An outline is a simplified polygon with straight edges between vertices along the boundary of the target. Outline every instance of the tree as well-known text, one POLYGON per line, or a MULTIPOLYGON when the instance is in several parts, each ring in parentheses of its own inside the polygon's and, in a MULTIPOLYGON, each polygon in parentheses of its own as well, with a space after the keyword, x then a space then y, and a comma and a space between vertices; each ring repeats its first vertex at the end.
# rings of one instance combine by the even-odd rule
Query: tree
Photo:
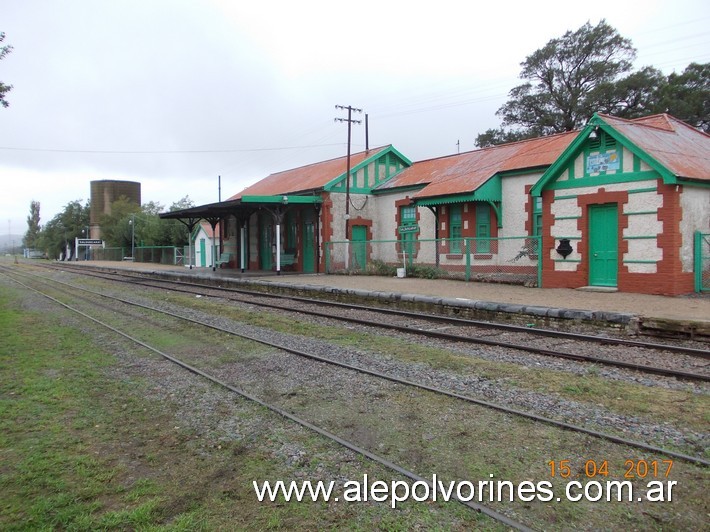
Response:
POLYGON ((106 242, 107 247, 114 247, 131 248, 131 242, 134 235, 138 241, 141 233, 137 231, 138 223, 136 228, 132 227, 132 223, 136 217, 140 217, 141 209, 139 205, 122 195, 118 200, 114 201, 111 205, 111 213, 102 216, 100 220, 101 233, 103 238, 106 242))
POLYGON ((631 119, 659 112, 657 103, 658 93, 667 82, 662 72, 652 67, 645 67, 639 71, 631 74, 615 82, 605 82, 596 87, 593 96, 597 107, 596 112, 608 114, 622 118, 631 119))
POLYGON ((589 22, 574 32, 568 31, 560 38, 553 39, 525 59, 520 76, 528 82, 511 89, 508 100, 496 113, 502 120, 502 128, 488 130, 477 137, 476 146, 483 147, 579 129, 597 112, 629 119, 666 112, 706 132, 710 131, 710 64, 691 63, 682 74, 672 74, 666 77, 658 69, 648 66, 629 74, 636 52, 629 40, 624 38, 603 19, 594 28, 589 22))
POLYGON ((710 63, 701 64, 691 63, 681 75, 673 73, 668 76, 666 84, 658 91, 656 105, 656 112, 666 112, 705 132, 710 134, 710 63))
MULTIPOLYGON (((169 220, 162 220, 167 244, 165 245, 182 246, 188 245, 189 240, 189 236, 187 228, 180 220, 171 219, 169 220)), ((187 209, 195 206, 193 201, 187 195, 171 205, 169 210, 172 211, 187 209)))
POLYGON ((75 200, 66 205, 63 211, 52 218, 42 229, 39 236, 37 247, 42 250, 51 258, 59 258, 60 255, 67 256, 67 251, 73 249, 74 239, 82 236, 86 234, 86 229, 89 225, 89 213, 90 209, 89 202, 83 205, 80 200, 75 200))
MULTIPOLYGON (((1 82, 0 83, 0 105, 7 108, 10 104, 6 101, 5 96, 12 88, 12 85, 7 85, 1 82)), ((4 59, 6 55, 10 53, 13 48, 11 45, 0 46, 0 60, 4 59)), ((5 33, 0 31, 0 44, 4 41, 5 37, 5 33)))
POLYGON ((40 202, 32 200, 30 206, 30 214, 27 219, 28 229, 23 239, 23 246, 31 249, 36 247, 37 242, 40 232, 40 202))
POLYGON ((496 113, 502 120, 503 128, 514 127, 513 132, 502 130, 495 136, 495 130, 490 130, 479 137, 475 143, 480 146, 487 141, 509 140, 512 134, 516 139, 536 137, 573 130, 583 125, 599 108, 600 90, 610 102, 620 100, 619 95, 609 90, 609 85, 617 81, 619 77, 630 70, 636 54, 630 40, 624 38, 603 19, 594 27, 588 22, 576 31, 568 31, 561 37, 550 40, 546 45, 529 56, 523 61, 520 77, 528 82, 511 89, 509 99, 496 113))

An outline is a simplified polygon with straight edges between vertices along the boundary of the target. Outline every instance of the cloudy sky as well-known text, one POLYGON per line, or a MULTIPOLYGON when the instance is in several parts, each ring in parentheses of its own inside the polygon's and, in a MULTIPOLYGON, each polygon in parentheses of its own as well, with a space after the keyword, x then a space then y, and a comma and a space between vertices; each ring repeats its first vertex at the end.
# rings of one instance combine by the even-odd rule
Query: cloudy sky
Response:
MULTIPOLYGON (((450 154, 473 149, 476 135, 500 124, 494 112, 506 101, 508 91, 517 84, 522 60, 551 39, 604 18, 638 49, 637 68, 651 64, 666 73, 682 71, 690 62, 710 62, 710 4, 705 0, 633 0, 486 2, 439 0, 435 2, 303 0, 250 2, 231 0, 0 0, 0 30, 14 49, 0 64, 0 81, 15 86, 7 96, 10 108, 0 108, 0 214, 8 232, 24 234, 31 199, 41 201, 42 224, 50 219, 72 200, 89 198, 91 179, 140 180, 143 199, 167 206, 187 195, 197 204, 218 201, 218 175, 222 179, 222 199, 274 172, 346 154, 346 125, 333 120, 347 115, 334 105, 361 107, 369 116, 370 147, 392 144, 413 161, 450 154)), ((353 128, 353 151, 364 149, 364 126, 353 128)))

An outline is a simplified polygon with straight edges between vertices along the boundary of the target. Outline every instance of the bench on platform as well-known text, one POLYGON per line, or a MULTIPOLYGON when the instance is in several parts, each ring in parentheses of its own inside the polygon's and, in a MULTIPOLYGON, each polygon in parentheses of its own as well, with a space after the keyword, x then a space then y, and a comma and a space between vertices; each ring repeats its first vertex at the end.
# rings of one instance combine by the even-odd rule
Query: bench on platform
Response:
POLYGON ((217 260, 215 264, 220 267, 224 264, 228 264, 230 261, 233 253, 225 252, 220 255, 220 256, 218 260, 217 260))
POLYGON ((287 265, 285 266, 290 266, 294 264, 296 260, 295 253, 282 253, 281 256, 281 264, 282 266, 287 265))

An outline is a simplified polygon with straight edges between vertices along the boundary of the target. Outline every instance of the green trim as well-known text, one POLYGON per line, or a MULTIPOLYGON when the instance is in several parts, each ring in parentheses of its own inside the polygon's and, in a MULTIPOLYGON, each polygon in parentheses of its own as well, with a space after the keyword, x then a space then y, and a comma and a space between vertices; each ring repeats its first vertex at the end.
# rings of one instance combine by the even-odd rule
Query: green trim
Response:
MULTIPOLYGON (((365 159, 350 169, 350 174, 353 180, 353 184, 350 188, 350 193, 355 194, 371 194, 373 189, 392 178, 406 168, 412 165, 411 161, 390 145, 390 146, 365 159), (375 171, 374 182, 372 186, 367 185, 367 181, 363 181, 363 186, 357 186, 357 175, 360 170, 368 167, 371 163, 375 165, 375 171), (386 169, 385 176, 379 180, 379 165, 384 164, 386 169), (391 173, 391 166, 396 166, 391 173)), ((345 177, 346 172, 343 172, 333 179, 324 185, 323 190, 330 192, 345 192, 346 188, 345 177)), ((369 170, 367 174, 369 177, 369 170)))
POLYGON ((609 125, 595 113, 592 119, 590 120, 590 124, 598 125, 603 131, 615 138, 618 142, 629 150, 633 154, 639 157, 642 161, 647 163, 651 168, 660 174, 665 184, 676 184, 676 176, 672 173, 654 158, 647 153, 641 148, 632 143, 629 139, 609 125))
POLYGON ((641 236, 626 236, 622 238, 625 240, 646 240, 657 239, 659 235, 643 235, 641 236))
POLYGON ((500 208, 495 206, 495 203, 502 203, 502 180, 500 174, 495 174, 474 190, 463 194, 457 194, 441 196, 424 197, 419 199, 415 199, 415 204, 423 206, 429 206, 456 203, 483 201, 491 203, 499 218, 501 213, 500 208))
POLYGON ((267 196, 248 195, 240 198, 242 203, 257 203, 280 204, 288 205, 289 204, 317 204, 322 203, 322 198, 318 196, 303 196, 289 195, 267 196), (287 201, 283 201, 285 197, 287 201))
POLYGON ((656 264, 660 261, 654 260, 623 260, 622 262, 625 264, 656 264))
POLYGON ((453 195, 432 197, 414 200, 417 206, 430 206, 452 204, 459 203, 472 202, 476 201, 475 193, 471 193, 467 194, 453 195))
POLYGON ((549 182, 557 179, 564 169, 573 162, 575 157, 580 153, 586 143, 591 132, 595 126, 590 121, 580 132, 572 142, 553 163, 543 175, 535 184, 529 192, 533 197, 541 195, 543 189, 546 189, 549 182))
POLYGON ((629 216, 642 215, 654 215, 658 214, 658 210, 655 210, 651 211, 644 211, 628 212, 623 213, 621 214, 629 216))
MULTIPOLYGON (((590 133, 596 128, 598 134, 604 133, 616 141, 623 153, 623 148, 628 149, 633 155, 649 165, 655 172, 659 174, 665 184, 677 184, 677 177, 664 166, 618 131, 604 121, 596 112, 586 125, 577 136, 532 188, 530 192, 532 196, 540 196, 543 190, 554 188, 559 189, 583 186, 581 182, 587 182, 587 178, 574 179, 580 184, 564 186, 557 185, 557 180, 566 167, 580 154, 584 152, 588 143, 590 133)), ((605 177, 604 184, 621 181, 620 177, 628 174, 619 174, 615 173, 596 176, 594 177, 605 177)), ((646 172, 634 172, 630 175, 640 175, 646 172)), ((620 161, 620 168, 623 172, 623 161, 620 161)))
POLYGON ((579 219, 582 217, 580 216, 558 216, 560 217, 555 216, 554 219, 555 220, 574 220, 579 219))
POLYGON ((580 237, 574 236, 554 236, 553 238, 556 240, 566 239, 573 240, 582 240, 583 237, 579 236, 580 237))
POLYGON ((646 187, 648 188, 631 189, 627 191, 625 191, 629 194, 645 193, 650 192, 657 192, 657 187, 646 187))
POLYGON ((555 181, 545 188, 547 190, 565 190, 585 187, 605 185, 628 182, 644 181, 658 178, 658 174, 652 170, 638 173, 620 173, 600 174, 592 176, 588 176, 577 178, 572 181, 555 181))
POLYGON ((640 172, 641 170, 641 160, 637 155, 633 154, 633 172, 640 172))

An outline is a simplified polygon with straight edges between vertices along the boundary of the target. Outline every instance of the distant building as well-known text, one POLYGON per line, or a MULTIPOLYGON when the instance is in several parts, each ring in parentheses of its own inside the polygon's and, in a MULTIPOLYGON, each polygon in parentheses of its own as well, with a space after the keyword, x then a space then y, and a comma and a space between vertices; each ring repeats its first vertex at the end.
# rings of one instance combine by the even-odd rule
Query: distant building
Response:
POLYGON ((192 235, 194 255, 195 257, 194 266, 199 267, 212 267, 217 259, 217 247, 219 244, 219 236, 220 228, 218 223, 214 231, 209 223, 205 222, 201 222, 195 229, 192 235))
POLYGON ((91 181, 90 226, 90 234, 89 238, 96 239, 101 239, 101 234, 100 221, 102 216, 111 214, 111 205, 123 196, 140 207, 141 203, 141 186, 140 182, 111 180, 98 180, 96 181, 91 181))

